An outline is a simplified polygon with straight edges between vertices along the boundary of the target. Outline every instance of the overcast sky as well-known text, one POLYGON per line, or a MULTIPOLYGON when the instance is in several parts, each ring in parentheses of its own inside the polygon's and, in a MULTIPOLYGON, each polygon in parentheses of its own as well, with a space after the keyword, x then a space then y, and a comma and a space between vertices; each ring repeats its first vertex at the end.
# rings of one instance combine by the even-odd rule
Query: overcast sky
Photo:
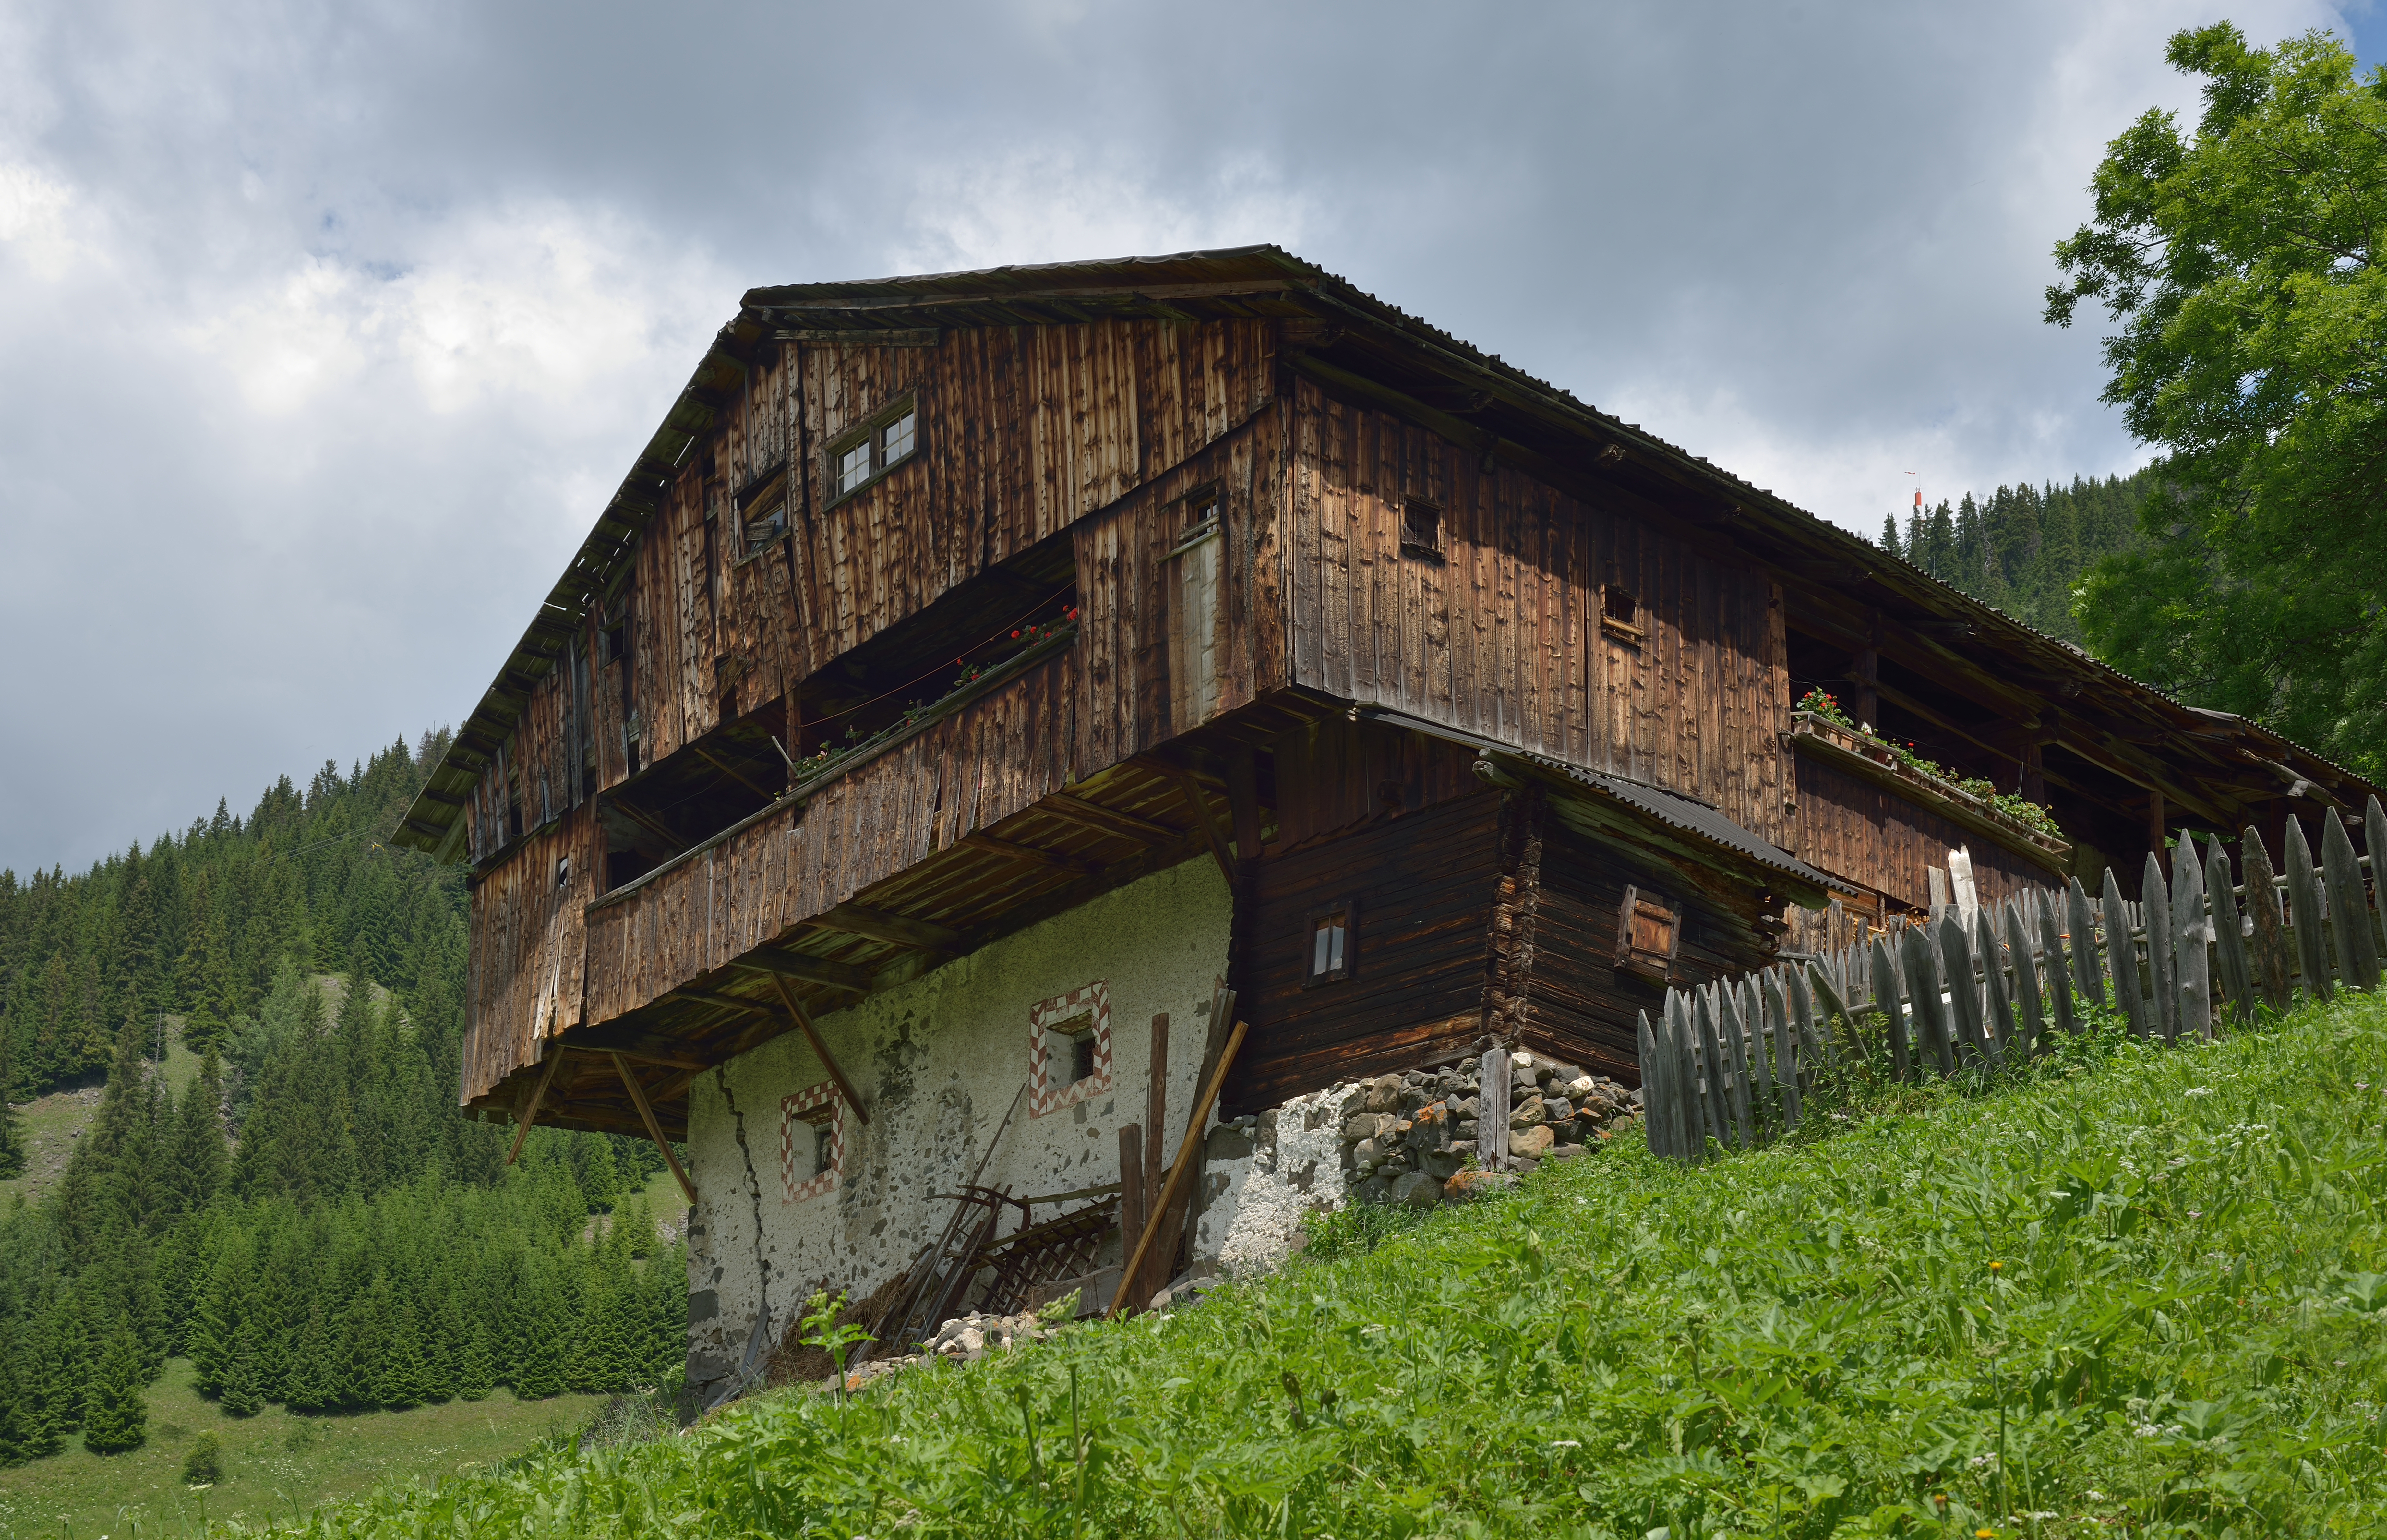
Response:
POLYGON ((749 285, 1272 242, 1827 517, 1869 535, 1913 495, 2128 470, 2144 458, 2097 398, 2096 325, 2058 333, 2038 320, 2052 242, 2080 221, 2100 146, 2145 107, 2193 101, 2160 57, 2171 31, 2228 15, 2263 44, 2316 25, 2349 31, 2374 62, 2387 22, 2323 0, 2213 4, 1286 5, 663 6, 6 0, 0 25, 0 865, 73 867, 336 761, 465 714, 717 327, 749 285))

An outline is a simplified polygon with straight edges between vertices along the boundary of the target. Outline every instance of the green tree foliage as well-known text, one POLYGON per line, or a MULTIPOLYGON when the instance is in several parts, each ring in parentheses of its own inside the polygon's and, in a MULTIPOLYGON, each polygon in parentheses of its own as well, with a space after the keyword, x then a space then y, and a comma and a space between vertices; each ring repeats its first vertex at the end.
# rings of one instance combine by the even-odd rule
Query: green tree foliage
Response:
POLYGON ((2374 776, 2387 766, 2387 379, 2380 342, 2387 333, 2387 274, 2380 268, 2379 233, 2387 223, 2387 69, 2360 81, 2349 48, 2318 31, 2260 51, 2223 22, 2171 38, 2168 62, 2203 82, 2204 111, 2190 133, 2167 112, 2149 111, 2111 144, 2094 177, 2095 218, 2054 249, 2068 284, 2047 291, 2047 319, 2068 325, 2082 299, 2098 302, 2119 327, 2103 345, 2112 375, 2103 398, 2123 407, 2133 434, 2168 454, 2165 493, 2142 507, 2140 546, 2098 562, 2078 606, 2089 644, 2117 665, 2196 703, 2251 715, 2374 776))
POLYGON ((1881 545, 1940 580, 2048 634, 2078 645, 2084 638, 2074 611, 2076 587, 2099 559, 2139 549, 2139 511, 2164 477, 2159 464, 2126 477, 2076 478, 2067 486, 2002 486, 1988 495, 1965 494, 1953 507, 1946 502, 1911 517, 1902 537, 1894 519, 1887 521, 1881 545))
POLYGON ((83 1445, 93 1453, 106 1455, 126 1452, 141 1445, 146 1439, 145 1389, 146 1379, 136 1341, 129 1322, 120 1320, 109 1336, 88 1389, 82 1422, 83 1445))
POLYGON ((503 1165, 507 1130, 466 1120, 453 1105, 462 1028, 463 901, 458 876, 378 844, 442 743, 429 738, 417 756, 397 747, 347 777, 326 766, 303 793, 281 781, 246 821, 227 813, 80 876, 0 877, 0 1081, 28 1092, 106 1073, 99 1108, 44 1201, 0 1215, 0 1467, 57 1453, 76 1432, 92 1449, 130 1447, 141 1441, 143 1392, 174 1352, 189 1356, 198 1388, 232 1418, 272 1404, 325 1414, 486 1395, 501 1384, 526 1397, 665 1383, 677 1373, 685 1316, 685 1252, 659 1244, 643 1204, 629 1205, 639 1236, 601 1216, 662 1166, 644 1141, 536 1130, 514 1168, 503 1165), (156 1061, 171 1014, 203 1062, 184 1093, 171 1094, 156 1061))

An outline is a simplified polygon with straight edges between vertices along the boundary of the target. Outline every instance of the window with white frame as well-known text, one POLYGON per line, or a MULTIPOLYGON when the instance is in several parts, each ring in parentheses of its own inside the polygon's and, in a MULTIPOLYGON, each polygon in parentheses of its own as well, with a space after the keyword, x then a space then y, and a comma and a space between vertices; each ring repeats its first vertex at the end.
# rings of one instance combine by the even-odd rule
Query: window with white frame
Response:
POLYGON ((832 501, 855 494, 916 454, 920 445, 916 401, 908 396, 879 411, 866 423, 832 441, 827 449, 828 477, 832 501))

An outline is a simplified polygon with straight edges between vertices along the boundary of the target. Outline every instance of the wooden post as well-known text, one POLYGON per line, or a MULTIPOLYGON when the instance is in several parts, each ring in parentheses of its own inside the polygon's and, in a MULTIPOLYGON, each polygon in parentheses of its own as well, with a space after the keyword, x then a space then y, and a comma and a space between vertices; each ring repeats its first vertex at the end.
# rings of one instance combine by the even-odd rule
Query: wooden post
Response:
POLYGON ((866 1126, 870 1117, 858 1094, 829 1051, 808 1015, 796 1000, 784 978, 774 972, 767 975, 790 1016, 826 1068, 849 1105, 852 1107, 859 1122, 866 1126))
POLYGON ((2073 982, 2084 1003, 2103 1006, 2106 1000, 2098 966, 2095 928, 2087 894, 2077 875, 2068 880, 2065 925, 2071 939, 2071 964, 2073 982))
POLYGON ((1197 779, 1190 770, 1164 762, 1163 766, 1184 796, 1194 815, 1196 827, 1204 836, 1231 890, 1236 886, 1236 871, 1225 835, 1221 831, 1197 779))
POLYGON ((2232 899, 2230 865, 2217 837, 2209 845, 2206 865, 2208 896, 2222 982, 2232 1017, 2242 1026, 2254 1020, 2253 971, 2242 931, 2240 910, 2232 899))
POLYGON ((2045 804, 2046 797, 2041 742, 2034 737, 2023 746, 2020 762, 2018 792, 2023 799, 2031 802, 2045 804))
POLYGON ((696 1191, 662 1130, 642 1086, 621 1053, 611 1053, 610 1056, 632 1100, 652 1141, 663 1155, 670 1169, 691 1206, 697 1202, 696 1191))
POLYGON ((2142 877, 2142 903, 2151 1001, 2153 1006, 2150 1035, 2159 1035, 2167 1042, 2176 1040, 2179 1030, 2179 1003, 2175 959, 2176 931, 2164 867, 2155 852, 2149 852, 2142 877))
POLYGON ((1120 1183, 1119 1221, 1122 1234, 1140 1235, 1145 1227, 1148 1197, 1143 1160, 1143 1130, 1136 1124, 1126 1124, 1118 1130, 1120 1183))
POLYGON ((1217 1068, 1193 1111, 1180 1153, 1161 1191, 1159 1205, 1148 1218, 1133 1252, 1123 1268, 1111 1307, 1105 1319, 1115 1319, 1127 1301, 1140 1268, 1152 1246, 1164 1214, 1174 1205, 1180 1187, 1193 1167, 1194 1154, 1203 1138, 1206 1120, 1247 1031, 1247 1022, 1236 1021, 1219 1057, 1217 1068))
POLYGON ((2139 972, 2128 912, 2114 873, 2109 865, 2104 872, 2100 917, 2104 943, 2105 971, 2111 985, 2115 1007, 2134 1035, 2144 1037, 2153 1035, 2145 1007, 2145 999, 2139 987, 2139 972))
POLYGON ((1147 1112, 1144 1126, 1145 1149, 1141 1165, 1144 1184, 1142 1196, 1142 1212, 1148 1217, 1158 1205, 1158 1185, 1164 1176, 1165 1131, 1167 1117, 1167 1085, 1170 1019, 1168 1012, 1156 1013, 1151 1020, 1150 1065, 1147 1088, 1147 1112))
POLYGON ((506 1160, 508 1167, 515 1163, 536 1115, 562 1061, 565 1050, 559 1044, 549 1042, 547 1060, 530 1097, 524 1104, 518 1118, 518 1127, 506 1160))
POLYGON ((2274 1010, 2284 1011, 2291 1001, 2291 959, 2283 913, 2276 880, 2276 874, 2256 826, 2247 825, 2242 838, 2241 860, 2247 911, 2253 922, 2252 963, 2255 984, 2264 999, 2274 1010))
POLYGON ((1877 936, 1872 943, 1871 972, 1876 1003, 1885 1012, 1894 1077, 1902 1082, 1914 1079, 1909 1029, 1902 1001, 1896 957, 1888 936, 1877 936))
POLYGON ((2034 962, 2029 929, 2019 908, 2011 899, 2004 904, 2005 941, 2013 962, 2015 1003, 2019 1018, 2021 1055, 2026 1059, 2037 1054, 2045 1032, 2045 1019, 2039 973, 2034 962))
POLYGON ((1508 1162, 1508 1142, 1512 1068, 1508 1051, 1497 1046, 1485 1054, 1482 1061, 1478 1099, 1477 1135, 1479 1165, 1489 1170, 1504 1169, 1508 1162))
POLYGON ((2174 862, 2174 881, 2170 905, 2173 951, 2172 975, 2176 1033, 2209 1039, 2212 1035, 2210 963, 2207 942, 2214 933, 2206 915, 2203 864, 2198 860, 2192 834, 2183 828, 2174 862))
POLYGON ((2342 816, 2333 810, 2324 812, 2323 863, 2330 891, 2329 902, 2330 927, 2343 984, 2351 989, 2375 992, 2380 981, 2380 959, 2365 896, 2361 872, 2342 816))
POLYGON ((2166 834, 2166 812, 2164 795, 2159 789, 2149 791, 2149 803, 2147 818, 2147 834, 2150 856, 2155 861, 2159 871, 2163 869, 2162 860, 2166 834))
POLYGON ((2052 898, 2039 906, 2039 930, 2045 966, 2045 988, 2056 1029, 2067 1037, 2078 1030, 2074 1000, 2075 979, 2066 959, 2052 898))
POLYGON ((2286 868, 2290 903, 2289 921, 2294 935, 2305 991, 2314 999, 2330 1000, 2334 992, 2323 914, 2325 902, 2301 820, 2292 815, 2287 821, 2286 868))

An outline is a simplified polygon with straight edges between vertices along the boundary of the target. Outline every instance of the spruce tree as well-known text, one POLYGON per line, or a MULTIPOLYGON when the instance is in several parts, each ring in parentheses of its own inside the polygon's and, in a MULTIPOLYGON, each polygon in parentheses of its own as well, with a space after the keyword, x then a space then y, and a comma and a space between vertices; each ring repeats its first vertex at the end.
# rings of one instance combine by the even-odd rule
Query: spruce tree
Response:
POLYGON ((224 1185, 230 1162, 221 1116, 223 1097, 221 1062, 213 1046, 206 1049, 199 1075, 186 1092, 177 1111, 170 1175, 180 1213, 195 1214, 207 1206, 224 1185))
POLYGON ((95 1454, 109 1455, 131 1451, 145 1442, 145 1382, 140 1352, 130 1320, 120 1319, 107 1338, 88 1388, 82 1423, 84 1447, 95 1454))

